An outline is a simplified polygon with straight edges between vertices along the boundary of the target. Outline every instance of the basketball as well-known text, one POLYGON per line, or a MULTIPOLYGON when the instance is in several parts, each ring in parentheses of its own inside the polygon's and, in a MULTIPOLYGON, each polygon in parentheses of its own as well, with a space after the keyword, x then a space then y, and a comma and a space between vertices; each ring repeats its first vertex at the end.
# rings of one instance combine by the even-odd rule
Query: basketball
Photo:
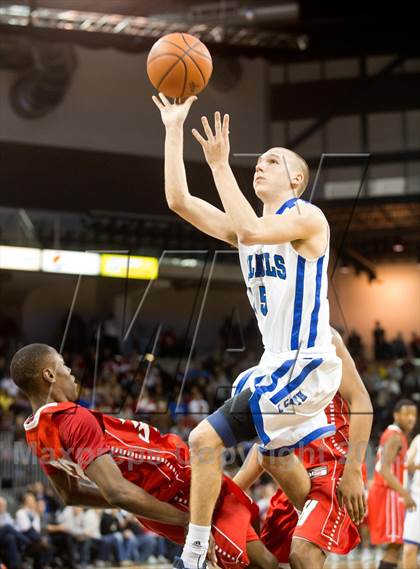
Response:
POLYGON ((155 88, 169 97, 184 99, 192 95, 197 95, 205 88, 212 74, 212 59, 208 49, 198 38, 186 33, 173 33, 162 36, 152 47, 147 58, 147 71, 149 79, 155 88))

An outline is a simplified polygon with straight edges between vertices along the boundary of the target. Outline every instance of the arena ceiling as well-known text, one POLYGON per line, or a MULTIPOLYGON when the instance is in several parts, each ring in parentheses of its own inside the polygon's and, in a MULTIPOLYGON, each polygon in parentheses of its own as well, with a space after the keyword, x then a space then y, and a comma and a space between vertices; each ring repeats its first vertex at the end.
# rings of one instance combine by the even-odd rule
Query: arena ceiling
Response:
POLYGON ((0 32, 29 33, 56 39, 67 39, 96 47, 102 45, 113 45, 122 49, 141 51, 149 49, 154 40, 169 31, 192 31, 212 46, 213 53, 227 55, 263 56, 276 60, 284 58, 297 60, 399 52, 406 54, 419 53, 417 20, 414 16, 415 4, 402 0, 397 5, 374 2, 337 2, 325 0, 295 0, 271 1, 221 0, 217 2, 194 2, 189 0, 0 0, 0 32))

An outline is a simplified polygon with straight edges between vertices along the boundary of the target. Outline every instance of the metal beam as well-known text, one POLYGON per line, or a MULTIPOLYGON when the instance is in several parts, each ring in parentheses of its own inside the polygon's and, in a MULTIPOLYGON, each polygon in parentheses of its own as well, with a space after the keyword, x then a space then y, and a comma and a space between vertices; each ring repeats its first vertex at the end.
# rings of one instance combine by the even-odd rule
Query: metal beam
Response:
POLYGON ((369 108, 378 112, 387 104, 387 111, 392 104, 392 109, 401 109, 400 101, 394 99, 389 90, 389 85, 391 81, 397 93, 397 97, 407 95, 407 105, 410 97, 409 108, 418 108, 420 85, 420 74, 412 74, 398 75, 391 78, 387 76, 404 62, 406 56, 398 56, 373 77, 332 80, 299 84, 300 91, 310 93, 304 105, 296 96, 296 84, 282 85, 273 86, 272 95, 272 120, 288 119, 321 116, 315 122, 296 137, 289 144, 289 148, 295 148, 335 116, 351 114, 358 112, 367 112, 369 108), (413 83, 410 87, 403 87, 400 79, 413 83), (282 105, 275 105, 274 100, 276 94, 282 105), (284 109, 287 116, 282 117, 280 113, 284 109), (330 110, 326 114, 324 111, 327 105, 330 110), (334 105, 329 104, 330 100, 337 101, 334 105), (387 92, 387 99, 382 95, 387 92), (411 93, 406 93, 408 88, 411 93), (363 93, 363 97, 357 96, 363 93))

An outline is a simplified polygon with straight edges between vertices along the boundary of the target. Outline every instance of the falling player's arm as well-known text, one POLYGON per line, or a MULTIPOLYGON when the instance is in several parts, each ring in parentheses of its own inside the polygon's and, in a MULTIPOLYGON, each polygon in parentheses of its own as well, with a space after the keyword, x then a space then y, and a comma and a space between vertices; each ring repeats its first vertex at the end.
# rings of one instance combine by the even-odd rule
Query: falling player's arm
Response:
POLYGON ((206 117, 202 117, 202 121, 207 140, 195 128, 192 132, 202 147, 207 161, 212 171, 213 177, 225 211, 231 222, 238 241, 246 245, 263 244, 276 244, 301 240, 312 238, 318 234, 325 234, 327 223, 325 218, 320 210, 311 204, 305 203, 299 204, 299 207, 286 212, 282 216, 274 215, 257 216, 254 210, 240 189, 229 163, 229 153, 230 149, 229 136, 229 116, 225 115, 222 126, 219 112, 215 112, 215 133, 210 127, 206 117))
POLYGON ((259 445, 255 444, 250 451, 247 456, 245 461, 242 466, 234 477, 233 480, 242 490, 246 491, 256 482, 263 472, 264 470, 258 458, 259 458, 258 446, 259 445))
POLYGON ((69 475, 63 471, 56 469, 56 472, 47 475, 55 490, 62 500, 65 505, 70 506, 76 506, 96 508, 111 508, 112 506, 104 497, 97 487, 90 485, 81 483, 77 478, 69 475))
POLYGON ((185 525, 189 517, 183 512, 170 505, 155 498, 139 487, 124 479, 117 465, 109 454, 104 454, 95 460, 86 468, 85 472, 89 479, 96 484, 96 488, 82 483, 79 480, 60 471, 49 476, 50 481, 66 505, 90 507, 95 508, 120 508, 130 512, 137 516, 174 525, 185 525))
POLYGON ((342 478, 337 492, 339 498, 345 505, 352 520, 356 523, 360 523, 365 515, 366 508, 365 491, 362 473, 362 469, 371 432, 373 413, 373 409, 369 395, 359 375, 353 360, 348 351, 341 337, 337 331, 332 328, 332 340, 338 356, 342 362, 342 377, 339 392, 348 405, 350 414, 349 423, 349 446, 342 478))
POLYGON ((165 145, 165 195, 169 208, 185 220, 206 234, 231 244, 237 247, 237 239, 233 229, 231 221, 226 213, 207 202, 190 194, 188 186, 183 156, 184 137, 183 124, 192 103, 195 97, 191 97, 181 105, 171 104, 164 95, 160 94, 160 99, 153 97, 154 102, 161 112, 162 118, 166 128, 165 145))
POLYGON ((161 501, 149 494, 144 490, 124 478, 113 458, 108 454, 104 454, 95 460, 86 468, 85 473, 91 481, 95 483, 104 497, 113 507, 120 508, 140 517, 173 525, 184 525, 189 521, 189 516, 168 503, 161 501))

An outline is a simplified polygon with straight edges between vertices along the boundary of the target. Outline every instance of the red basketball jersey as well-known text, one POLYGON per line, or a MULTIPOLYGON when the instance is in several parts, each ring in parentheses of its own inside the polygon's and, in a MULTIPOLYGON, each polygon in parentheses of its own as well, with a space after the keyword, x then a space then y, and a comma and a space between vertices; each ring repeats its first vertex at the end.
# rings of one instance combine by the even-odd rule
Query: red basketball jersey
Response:
POLYGON ((349 409, 347 404, 338 392, 333 399, 325 409, 326 416, 329 424, 335 425, 336 429, 336 433, 328 438, 314 441, 301 449, 296 449, 296 454, 301 458, 303 463, 307 469, 312 469, 318 466, 321 466, 327 462, 337 460, 344 463, 346 455, 348 451, 349 429, 349 409))
POLYGON ((407 457, 408 445, 407 438, 399 427, 392 423, 383 433, 380 439, 379 446, 376 457, 375 470, 373 481, 373 485, 384 486, 388 487, 388 484, 379 472, 382 464, 382 458, 384 446, 391 436, 399 435, 400 440, 400 449, 393 463, 391 468, 394 475, 403 486, 405 481, 404 481, 407 465, 407 457))
POLYGON ((183 488, 190 483, 189 451, 187 446, 177 435, 171 434, 163 435, 155 428, 144 422, 118 418, 86 409, 74 403, 51 403, 44 406, 26 420, 24 424, 28 443, 48 475, 56 469, 60 469, 75 477, 87 479, 84 469, 101 454, 110 453, 126 479, 139 486, 162 501, 169 501, 183 488))

